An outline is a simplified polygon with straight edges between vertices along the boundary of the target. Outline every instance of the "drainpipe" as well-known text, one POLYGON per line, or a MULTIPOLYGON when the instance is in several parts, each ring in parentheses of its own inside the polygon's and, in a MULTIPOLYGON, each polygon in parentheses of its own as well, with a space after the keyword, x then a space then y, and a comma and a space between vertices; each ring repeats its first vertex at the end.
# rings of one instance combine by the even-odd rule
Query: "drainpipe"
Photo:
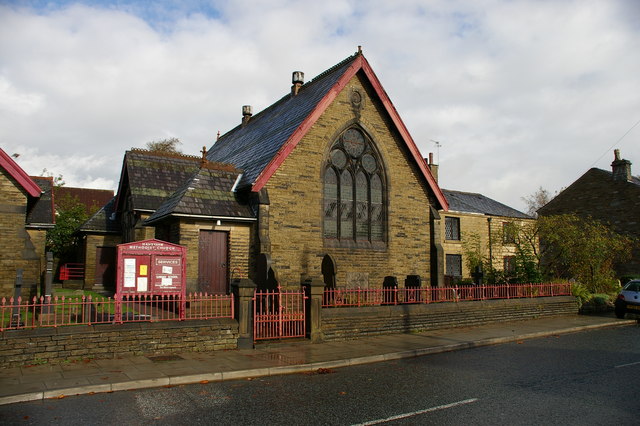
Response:
POLYGON ((493 265, 492 244, 492 236, 491 227, 492 217, 488 217, 487 219, 488 225, 489 246, 489 272, 492 273, 493 271, 493 265))

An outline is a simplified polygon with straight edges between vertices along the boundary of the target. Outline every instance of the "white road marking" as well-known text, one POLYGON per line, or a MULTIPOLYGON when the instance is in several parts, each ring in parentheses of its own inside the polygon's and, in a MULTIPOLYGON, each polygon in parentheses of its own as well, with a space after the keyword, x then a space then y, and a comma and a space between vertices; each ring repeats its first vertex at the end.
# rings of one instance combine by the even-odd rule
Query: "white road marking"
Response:
POLYGON ((614 366, 614 368, 621 368, 625 367, 632 366, 640 364, 640 360, 639 362, 637 362, 625 364, 614 366))
POLYGON ((379 424, 407 418, 427 413, 445 409, 452 408, 457 406, 469 404, 478 401, 478 398, 469 399, 433 407, 427 409, 406 413, 393 416, 383 419, 374 420, 366 422, 353 425, 351 426, 367 426, 379 424))

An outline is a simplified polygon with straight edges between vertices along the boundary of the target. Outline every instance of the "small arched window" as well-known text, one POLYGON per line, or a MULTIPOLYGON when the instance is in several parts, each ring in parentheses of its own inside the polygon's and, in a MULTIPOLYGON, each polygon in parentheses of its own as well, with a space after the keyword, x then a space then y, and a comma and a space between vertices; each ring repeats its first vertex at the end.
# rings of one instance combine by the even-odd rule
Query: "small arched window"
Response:
POLYGON ((385 191, 383 166, 371 140, 358 127, 351 127, 342 133, 332 146, 324 172, 324 238, 328 241, 335 241, 342 245, 355 245, 363 247, 383 243, 385 239, 385 191))

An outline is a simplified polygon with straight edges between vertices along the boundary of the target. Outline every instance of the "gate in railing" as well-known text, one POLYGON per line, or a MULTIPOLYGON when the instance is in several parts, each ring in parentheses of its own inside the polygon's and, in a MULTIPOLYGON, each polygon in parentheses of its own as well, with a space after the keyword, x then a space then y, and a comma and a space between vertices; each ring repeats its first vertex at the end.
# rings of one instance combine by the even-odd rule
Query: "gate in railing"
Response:
POLYGON ((304 337, 306 332, 305 323, 305 301, 306 297, 303 290, 284 290, 279 287, 275 290, 257 290, 254 295, 253 301, 254 311, 254 340, 282 339, 287 338, 304 337))

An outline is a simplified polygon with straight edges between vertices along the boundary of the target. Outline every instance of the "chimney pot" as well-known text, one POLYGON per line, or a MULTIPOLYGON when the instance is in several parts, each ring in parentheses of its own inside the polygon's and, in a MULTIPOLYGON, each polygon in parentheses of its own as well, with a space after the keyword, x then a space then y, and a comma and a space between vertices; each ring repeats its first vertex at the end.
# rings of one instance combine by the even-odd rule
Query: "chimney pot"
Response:
POLYGON ((437 184, 438 182, 438 176, 439 166, 435 164, 434 165, 433 157, 433 153, 429 153, 428 161, 427 158, 426 160, 431 173, 435 180, 437 184))
POLYGON ((292 84, 300 83, 301 85, 304 84, 304 72, 300 71, 294 71, 292 74, 292 84))
POLYGON ((292 74, 292 86, 291 90, 292 96, 296 96, 298 93, 300 88, 304 83, 304 73, 301 71, 294 71, 292 74))
POLYGON ((243 114, 242 123, 244 125, 246 125, 249 121, 252 115, 252 106, 250 105, 244 105, 242 108, 242 116, 243 114))
POLYGON ((614 149, 614 161, 611 163, 613 179, 621 181, 631 181, 632 177, 631 170, 631 162, 625 159, 621 159, 620 153, 620 149, 614 149))

